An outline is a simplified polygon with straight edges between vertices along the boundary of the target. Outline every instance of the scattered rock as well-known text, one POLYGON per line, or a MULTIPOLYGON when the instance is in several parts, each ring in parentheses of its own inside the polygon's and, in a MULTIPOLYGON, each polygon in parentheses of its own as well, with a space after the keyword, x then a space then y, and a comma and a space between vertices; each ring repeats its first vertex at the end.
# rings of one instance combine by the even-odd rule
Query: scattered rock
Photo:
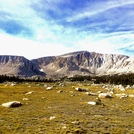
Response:
POLYGON ((94 96, 98 96, 98 94, 97 93, 87 92, 85 94, 94 96))
POLYGON ((59 93, 63 92, 64 91, 60 90, 58 91, 56 92, 59 93))
POLYGON ((23 98, 22 100, 26 101, 30 100, 28 98, 23 98))
POLYGON ((121 85, 120 85, 117 87, 121 90, 119 91, 125 91, 125 88, 121 85))
POLYGON ((54 87, 47 87, 46 90, 50 90, 54 87))
POLYGON ((11 86, 15 86, 16 84, 15 83, 11 83, 11 86))
POLYGON ((63 87, 64 85, 65 84, 61 83, 58 85, 63 87))
POLYGON ((127 89, 131 88, 131 86, 129 85, 127 85, 126 88, 127 89))
POLYGON ((65 124, 62 128, 62 129, 66 129, 67 127, 65 124))
POLYGON ((46 99, 46 97, 42 97, 41 99, 46 99))
POLYGON ((88 90, 89 89, 80 88, 79 87, 75 88, 76 91, 83 92, 87 92, 88 90))
POLYGON ((52 120, 56 118, 56 116, 52 116, 48 119, 51 120, 52 120))
POLYGON ((105 117, 104 116, 100 115, 94 115, 94 117, 101 118, 105 117))
POLYGON ((76 121, 78 120, 71 122, 72 124, 79 125, 80 123, 80 121, 76 121))
POLYGON ((96 105, 96 102, 93 101, 89 101, 88 104, 91 105, 96 105))
POLYGON ((97 96, 100 98, 112 98, 112 94, 108 93, 101 93, 97 96))
POLYGON ((98 94, 102 93, 102 91, 98 91, 98 94))
POLYGON ((10 102, 4 103, 1 105, 4 107, 10 108, 11 107, 18 107, 22 105, 22 103, 18 101, 14 101, 10 102))
POLYGON ((123 99, 128 97, 129 96, 125 94, 121 96, 120 99, 123 99))
POLYGON ((123 98, 127 98, 129 96, 127 94, 123 93, 119 94, 115 94, 115 96, 121 98, 122 99, 123 98))
POLYGON ((33 91, 30 91, 25 94, 25 95, 29 95, 33 93, 33 91))
POLYGON ((68 91, 72 94, 75 92, 72 91, 68 91))
POLYGON ((93 105, 105 105, 101 102, 100 98, 96 98, 96 102, 94 101, 89 101, 88 104, 93 105))

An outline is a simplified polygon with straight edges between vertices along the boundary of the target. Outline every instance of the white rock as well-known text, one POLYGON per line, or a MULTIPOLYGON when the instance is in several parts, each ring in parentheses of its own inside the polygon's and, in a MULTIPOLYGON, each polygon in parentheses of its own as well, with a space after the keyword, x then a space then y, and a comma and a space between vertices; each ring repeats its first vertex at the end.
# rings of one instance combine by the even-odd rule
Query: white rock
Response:
POLYGON ((62 129, 66 129, 68 127, 64 125, 62 128, 62 129))
POLYGON ((87 89, 76 87, 75 90, 81 92, 87 92, 89 90, 87 89))
POLYGON ((101 93, 97 96, 100 98, 112 98, 112 95, 109 93, 101 93))
POLYGON ((56 116, 52 116, 48 119, 51 120, 52 120, 56 118, 56 116))
POLYGON ((96 105, 96 102, 91 101, 87 103, 90 105, 96 105))
POLYGON ((12 107, 18 107, 22 105, 19 101, 10 101, 12 102, 3 103, 2 106, 5 107, 9 108, 12 107))
POLYGON ((96 93, 89 92, 85 92, 85 94, 94 96, 98 96, 98 94, 96 93))
POLYGON ((124 98, 128 97, 128 95, 123 93, 119 94, 115 94, 116 97, 124 98))
POLYGON ((11 86, 15 86, 16 84, 15 83, 11 83, 11 86))
POLYGON ((126 89, 131 88, 131 87, 132 86, 128 85, 127 84, 126 89))
POLYGON ((58 91, 56 92, 59 93, 63 92, 64 91, 60 90, 58 91))
POLYGON ((50 90, 54 87, 47 87, 46 90, 50 90))
POLYGON ((33 91, 30 91, 25 94, 25 95, 29 95, 33 93, 33 91))
POLYGON ((121 85, 119 85, 120 92, 121 91, 125 91, 125 88, 121 85))
POLYGON ((21 99, 27 101, 30 99, 26 98, 21 99))
POLYGON ((103 92, 101 91, 96 92, 99 94, 103 92))

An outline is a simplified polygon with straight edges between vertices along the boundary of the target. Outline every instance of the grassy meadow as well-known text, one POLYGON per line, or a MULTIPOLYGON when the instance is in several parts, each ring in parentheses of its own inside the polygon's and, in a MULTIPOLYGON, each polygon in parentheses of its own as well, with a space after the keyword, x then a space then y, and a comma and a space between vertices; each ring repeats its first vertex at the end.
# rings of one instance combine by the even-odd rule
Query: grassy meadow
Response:
MULTIPOLYGON (((22 103, 22 107, 12 108, 7 108, 0 106, 0 134, 134 134, 134 97, 128 97, 122 99, 113 95, 113 98, 102 98, 101 100, 105 105, 90 105, 86 102, 92 101, 96 101, 97 96, 93 96, 85 94, 85 92, 79 92, 75 90, 75 87, 85 88, 92 92, 97 93, 98 91, 107 92, 101 85, 92 85, 87 82, 67 82, 63 83, 63 85, 58 82, 52 83, 34 83, 25 83, 17 84, 11 87, 10 83, 6 84, 0 84, 0 105, 7 102, 12 101, 19 101, 22 103), (53 86, 52 90, 46 90, 46 86, 53 86), (25 94, 29 92, 32 94, 25 94)), ((119 89, 114 89, 116 94, 117 93, 134 94, 134 89, 128 89, 125 91, 119 91, 119 89)))

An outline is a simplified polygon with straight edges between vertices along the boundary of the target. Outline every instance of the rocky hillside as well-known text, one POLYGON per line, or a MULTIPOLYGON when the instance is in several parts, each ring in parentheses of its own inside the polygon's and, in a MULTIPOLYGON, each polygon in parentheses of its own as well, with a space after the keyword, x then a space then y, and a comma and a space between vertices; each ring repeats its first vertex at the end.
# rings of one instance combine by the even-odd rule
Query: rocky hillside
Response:
POLYGON ((39 71, 32 62, 25 58, 20 56, 16 56, 4 55, 5 56, 0 56, 0 75, 4 74, 8 75, 12 75, 21 76, 28 77, 36 75, 45 75, 44 73, 39 71))
POLYGON ((77 51, 79 52, 74 52, 62 55, 56 56, 44 57, 36 59, 30 60, 20 56, 8 56, 10 55, 4 56, 0 56, 0 74, 14 75, 27 76, 29 77, 37 75, 42 76, 49 77, 47 78, 53 77, 58 78, 58 77, 80 75, 104 75, 121 74, 134 73, 134 57, 129 58, 129 57, 124 55, 108 54, 102 54, 93 52, 83 51, 77 51))
POLYGON ((104 75, 108 74, 109 75, 113 74, 128 73, 134 73, 134 70, 133 65, 134 67, 133 57, 132 59, 127 56, 123 55, 107 54, 102 54, 93 52, 83 51, 78 51, 80 52, 75 52, 62 55, 58 56, 49 57, 45 57, 37 59, 32 60, 33 63, 37 65, 38 65, 38 67, 46 73, 48 77, 56 77, 63 76, 68 75, 66 76, 81 75, 104 75))

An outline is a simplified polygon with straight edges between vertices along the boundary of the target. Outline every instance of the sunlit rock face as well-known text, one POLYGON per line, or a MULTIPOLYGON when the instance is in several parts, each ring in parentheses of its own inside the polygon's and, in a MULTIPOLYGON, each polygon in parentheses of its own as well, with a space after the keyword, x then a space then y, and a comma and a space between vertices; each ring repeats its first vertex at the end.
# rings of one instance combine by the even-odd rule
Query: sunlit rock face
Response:
POLYGON ((134 59, 128 60, 130 59, 129 57, 124 55, 108 54, 102 54, 93 52, 83 51, 77 51, 79 52, 74 52, 58 56, 49 57, 45 57, 33 60, 31 61, 34 63, 39 64, 37 65, 45 71, 49 76, 60 76, 67 75, 65 76, 80 75, 98 75, 115 74, 131 72, 134 73, 134 70, 132 66, 134 65, 133 60, 134 59), (49 63, 48 61, 49 58, 49 63))
POLYGON ((10 56, 8 55, 4 56, 0 56, 0 74, 12 75, 27 76, 29 77, 37 75, 42 76, 49 77, 57 77, 57 78, 65 76, 84 75, 104 75, 121 74, 134 73, 134 57, 129 58, 129 57, 124 55, 108 54, 102 54, 93 52, 83 51, 79 51, 77 52, 67 53, 67 54, 56 56, 52 56, 39 58, 37 59, 29 60, 24 57, 20 56, 10 56))

